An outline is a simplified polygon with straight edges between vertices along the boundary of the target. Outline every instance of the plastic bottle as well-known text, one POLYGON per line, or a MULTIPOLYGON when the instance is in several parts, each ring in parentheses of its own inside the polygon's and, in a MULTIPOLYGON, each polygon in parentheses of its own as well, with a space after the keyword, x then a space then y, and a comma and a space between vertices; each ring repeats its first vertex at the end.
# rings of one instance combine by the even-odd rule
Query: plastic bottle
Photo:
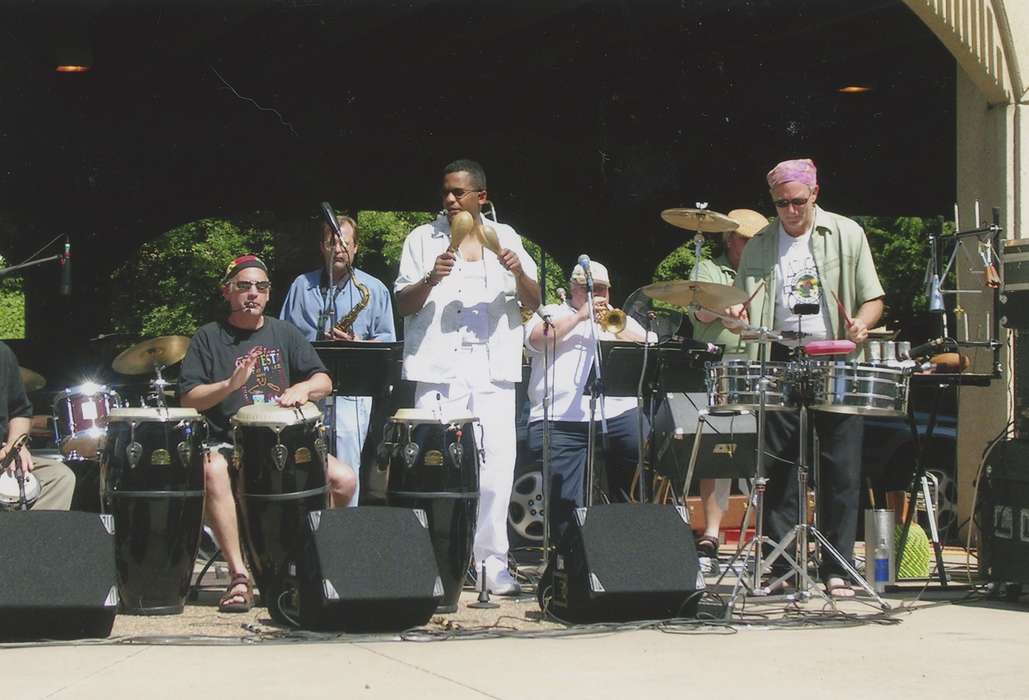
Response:
POLYGON ((889 579, 889 549, 884 538, 882 538, 874 551, 874 575, 873 588, 876 593, 884 593, 889 579))

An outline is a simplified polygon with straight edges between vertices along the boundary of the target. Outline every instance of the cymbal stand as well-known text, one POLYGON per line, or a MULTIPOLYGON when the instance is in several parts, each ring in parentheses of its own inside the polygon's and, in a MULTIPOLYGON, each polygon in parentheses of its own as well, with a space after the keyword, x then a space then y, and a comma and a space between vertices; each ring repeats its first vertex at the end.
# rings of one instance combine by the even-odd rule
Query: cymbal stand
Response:
POLYGON ((163 378, 162 371, 164 366, 154 361, 153 367, 155 372, 156 378, 150 381, 150 386, 156 392, 158 408, 167 408, 167 404, 165 398, 165 389, 172 384, 163 378))

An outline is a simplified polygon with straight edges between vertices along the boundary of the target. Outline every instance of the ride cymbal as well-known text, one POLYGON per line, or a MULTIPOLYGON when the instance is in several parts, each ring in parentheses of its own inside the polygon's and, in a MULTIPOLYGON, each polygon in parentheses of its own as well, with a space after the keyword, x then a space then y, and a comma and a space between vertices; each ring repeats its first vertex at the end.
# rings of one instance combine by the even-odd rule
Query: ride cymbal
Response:
POLYGON ((46 381, 44 377, 35 371, 23 367, 19 367, 21 378, 26 391, 28 393, 42 389, 46 386, 46 381))
POLYGON ((642 288, 643 292, 651 298, 681 307, 696 305, 714 311, 719 311, 746 301, 748 296, 744 291, 731 286, 714 283, 688 280, 673 280, 653 283, 642 288))
POLYGON ((163 336, 140 342, 131 346, 116 357, 111 365, 117 373, 128 375, 147 374, 153 372, 155 365, 163 367, 175 364, 183 359, 191 339, 184 336, 163 336))
POLYGON ((672 225, 685 230, 707 233, 723 233, 736 230, 740 225, 737 221, 723 214, 705 209, 674 208, 663 210, 660 215, 663 220, 672 225))

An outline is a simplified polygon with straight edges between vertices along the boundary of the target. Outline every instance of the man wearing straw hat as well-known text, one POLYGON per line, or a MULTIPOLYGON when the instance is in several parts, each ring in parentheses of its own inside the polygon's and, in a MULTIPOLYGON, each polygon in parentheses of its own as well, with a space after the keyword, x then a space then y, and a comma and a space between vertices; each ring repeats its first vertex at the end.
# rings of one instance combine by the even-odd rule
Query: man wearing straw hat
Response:
MULTIPOLYGON (((736 209, 728 213, 729 217, 738 223, 738 229, 723 234, 723 253, 713 259, 703 259, 698 262, 695 272, 695 280, 733 286, 744 248, 754 235, 768 224, 768 219, 756 211, 748 209, 736 209)), ((705 533, 696 540, 698 554, 712 562, 716 562, 719 548, 719 532, 723 515, 727 508, 732 479, 700 479, 699 487, 705 515, 705 533)), ((723 359, 746 359, 746 344, 737 333, 725 327, 716 316, 701 309, 693 311, 693 339, 723 346, 723 359)))

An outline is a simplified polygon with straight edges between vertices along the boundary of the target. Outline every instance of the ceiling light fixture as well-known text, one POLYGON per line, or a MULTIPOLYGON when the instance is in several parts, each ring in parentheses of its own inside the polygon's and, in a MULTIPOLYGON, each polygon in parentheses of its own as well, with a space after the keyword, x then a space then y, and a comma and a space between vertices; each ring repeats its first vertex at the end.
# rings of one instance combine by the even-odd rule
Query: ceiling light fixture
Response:
POLYGON ((859 94, 869 92, 873 89, 870 85, 856 84, 848 84, 837 89, 837 92, 844 94, 859 94))

